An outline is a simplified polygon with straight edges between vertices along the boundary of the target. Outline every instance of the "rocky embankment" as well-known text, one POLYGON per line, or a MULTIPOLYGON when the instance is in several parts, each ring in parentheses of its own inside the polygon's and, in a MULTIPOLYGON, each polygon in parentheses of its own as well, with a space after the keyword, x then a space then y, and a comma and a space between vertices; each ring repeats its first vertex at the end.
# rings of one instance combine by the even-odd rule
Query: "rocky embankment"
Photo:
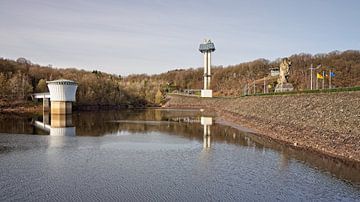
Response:
POLYGON ((282 95, 274 96, 256 96, 236 98, 203 98, 175 95, 171 95, 166 107, 187 108, 202 108, 215 111, 221 118, 244 127, 253 129, 256 133, 299 148, 320 152, 338 158, 360 162, 360 91, 354 92, 325 93, 315 94, 282 95))

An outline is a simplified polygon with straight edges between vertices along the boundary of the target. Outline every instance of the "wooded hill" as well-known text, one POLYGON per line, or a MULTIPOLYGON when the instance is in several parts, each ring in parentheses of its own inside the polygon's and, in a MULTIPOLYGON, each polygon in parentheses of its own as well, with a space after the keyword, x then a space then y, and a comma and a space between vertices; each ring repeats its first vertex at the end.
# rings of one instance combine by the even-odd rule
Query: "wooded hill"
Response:
MULTIPOLYGON (((320 64, 322 64, 320 68, 314 70, 313 75, 315 79, 316 72, 322 73, 323 70, 328 74, 330 69, 336 74, 332 79, 332 87, 347 87, 360 86, 360 51, 349 50, 344 52, 335 51, 327 54, 318 54, 314 55, 308 54, 298 54, 288 57, 292 62, 289 81, 294 85, 296 91, 300 91, 310 89, 310 67, 312 63, 314 68, 320 64)), ((243 94, 243 89, 246 84, 265 77, 269 75, 270 69, 279 67, 281 60, 271 61, 264 59, 258 59, 258 60, 225 67, 216 67, 212 68, 212 73, 211 88, 215 91, 215 95, 230 96, 239 96, 243 94)), ((169 82, 181 89, 191 88, 194 89, 201 89, 203 85, 203 68, 197 68, 199 69, 176 70, 151 77, 169 82)), ((328 88, 328 78, 325 78, 325 88, 328 88)), ((258 93, 262 92, 262 86, 258 85, 258 93)), ((273 86, 277 84, 274 82, 273 86)))
MULTIPOLYGON (((203 84, 203 68, 199 68, 179 69, 155 75, 138 74, 124 77, 117 75, 104 73, 96 70, 92 71, 79 70, 74 68, 62 69, 42 66, 34 64, 24 58, 20 58, 16 61, 5 59, 0 59, 0 98, 9 102, 13 100, 28 100, 31 93, 47 91, 46 85, 46 81, 63 78, 73 80, 79 83, 79 87, 77 93, 77 105, 134 105, 139 106, 159 104, 162 102, 165 94, 174 90, 181 91, 185 89, 201 89, 203 84)), ((311 63, 315 67, 321 64, 322 66, 315 71, 320 72, 325 71, 328 73, 330 69, 336 74, 332 79, 332 85, 338 87, 347 87, 360 86, 360 51, 350 50, 342 52, 336 51, 325 54, 298 54, 288 57, 292 62, 290 77, 290 82, 294 84, 295 89, 299 91, 308 89, 310 85, 310 67, 311 63)), ((254 61, 225 67, 216 67, 212 68, 212 80, 211 87, 214 91, 214 95, 229 96, 237 96, 242 95, 244 86, 253 81, 268 76, 271 68, 275 68, 279 66, 280 60, 272 61, 264 59, 259 59, 254 61)), ((327 78, 325 78, 327 87, 327 78)), ((258 91, 261 92, 261 86, 258 91)))

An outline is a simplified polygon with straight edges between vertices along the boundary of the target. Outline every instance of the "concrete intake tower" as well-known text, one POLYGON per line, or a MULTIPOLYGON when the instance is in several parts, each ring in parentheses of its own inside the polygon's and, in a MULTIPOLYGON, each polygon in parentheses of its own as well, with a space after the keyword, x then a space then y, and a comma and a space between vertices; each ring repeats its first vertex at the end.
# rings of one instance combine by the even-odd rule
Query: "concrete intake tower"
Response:
POLYGON ((72 103, 76 101, 76 91, 78 86, 76 82, 70 80, 66 80, 62 79, 60 80, 48 81, 47 84, 50 94, 51 110, 51 114, 71 114, 72 112, 72 103))

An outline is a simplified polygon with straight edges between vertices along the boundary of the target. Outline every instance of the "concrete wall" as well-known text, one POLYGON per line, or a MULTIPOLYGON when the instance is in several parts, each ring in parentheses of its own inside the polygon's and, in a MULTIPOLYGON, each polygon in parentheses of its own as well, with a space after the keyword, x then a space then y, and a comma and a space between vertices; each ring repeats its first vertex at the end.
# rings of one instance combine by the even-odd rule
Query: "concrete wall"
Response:
POLYGON ((72 102, 56 101, 51 101, 51 114, 71 114, 72 112, 72 102))
POLYGON ((52 84, 48 84, 48 88, 51 96, 50 101, 71 101, 75 102, 76 100, 76 95, 77 85, 64 85, 54 84, 50 83, 52 84))

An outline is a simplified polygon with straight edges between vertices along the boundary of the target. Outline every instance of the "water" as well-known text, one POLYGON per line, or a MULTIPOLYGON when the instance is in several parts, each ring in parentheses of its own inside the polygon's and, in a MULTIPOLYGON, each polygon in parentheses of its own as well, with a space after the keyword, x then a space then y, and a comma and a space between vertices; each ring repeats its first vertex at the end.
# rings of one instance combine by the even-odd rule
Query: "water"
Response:
POLYGON ((360 201, 360 170, 358 165, 339 161, 309 152, 299 151, 249 133, 215 123, 205 127, 201 123, 211 123, 211 115, 193 111, 159 110, 134 111, 82 112, 69 117, 29 116, 0 116, 0 201, 46 201, 50 200, 65 201, 92 201, 96 200, 113 201, 137 200, 170 201, 237 201, 272 200, 293 201, 315 200, 330 201, 338 200, 360 201), (204 136, 204 130, 211 133, 204 136))

